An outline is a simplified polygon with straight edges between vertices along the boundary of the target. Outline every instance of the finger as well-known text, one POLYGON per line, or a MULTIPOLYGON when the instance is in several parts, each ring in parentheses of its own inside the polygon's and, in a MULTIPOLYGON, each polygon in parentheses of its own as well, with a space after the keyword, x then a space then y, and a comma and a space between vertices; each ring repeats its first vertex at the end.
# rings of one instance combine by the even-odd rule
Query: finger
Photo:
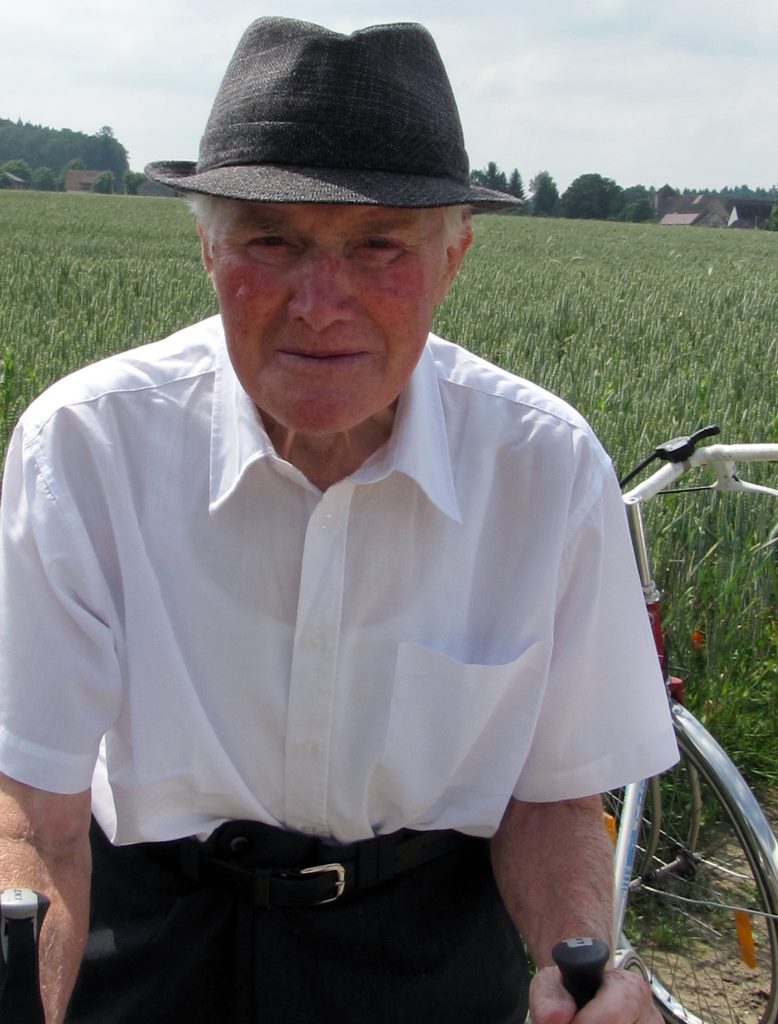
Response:
POLYGON ((663 1024, 661 1016, 655 1008, 648 985, 640 974, 611 967, 606 970, 602 984, 595 998, 587 1006, 583 1008, 575 1019, 575 1024, 663 1024))
POLYGON ((570 1024, 576 1014, 576 1006, 572 997, 563 986, 560 973, 556 967, 548 967, 536 972, 530 987, 530 1018, 533 1024, 570 1024))
POLYGON ((577 1014, 574 1002, 562 985, 561 977, 556 968, 546 968, 538 973, 533 980, 530 990, 530 1015, 532 1024, 614 1024, 663 1024, 662 1017, 655 1008, 648 986, 641 975, 611 967, 606 969, 602 985, 594 999, 577 1014))

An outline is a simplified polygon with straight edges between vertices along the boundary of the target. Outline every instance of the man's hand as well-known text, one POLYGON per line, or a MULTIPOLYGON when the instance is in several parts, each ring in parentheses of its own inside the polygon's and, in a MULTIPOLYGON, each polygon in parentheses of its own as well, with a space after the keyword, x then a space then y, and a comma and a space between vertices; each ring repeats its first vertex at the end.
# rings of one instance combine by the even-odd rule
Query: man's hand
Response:
POLYGON ((533 1024, 604 1024, 662 1024, 662 1017, 654 1007, 648 986, 639 974, 606 967, 603 983, 595 998, 576 1014, 575 1002, 563 987, 559 971, 554 967, 548 967, 539 971, 533 979, 530 990, 530 1017, 533 1024))
POLYGON ((608 941, 611 928, 612 847, 603 827, 600 798, 592 797, 556 803, 534 804, 511 800, 491 845, 495 878, 505 903, 539 970, 530 987, 530 1008, 532 1024, 646 1024, 662 1024, 643 977, 634 973, 606 967, 603 983, 595 998, 577 1014, 574 1000, 563 987, 559 970, 552 963, 552 948, 558 942, 580 934, 608 941))

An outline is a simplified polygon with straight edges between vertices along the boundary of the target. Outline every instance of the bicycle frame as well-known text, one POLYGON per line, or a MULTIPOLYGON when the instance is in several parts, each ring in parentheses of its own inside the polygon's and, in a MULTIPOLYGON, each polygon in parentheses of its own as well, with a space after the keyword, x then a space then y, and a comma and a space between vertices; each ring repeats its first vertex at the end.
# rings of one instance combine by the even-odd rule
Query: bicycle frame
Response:
MULTIPOLYGON (((778 498, 778 489, 745 481, 737 474, 737 463, 778 461, 778 444, 744 444, 732 445, 716 444, 694 450, 686 459, 675 462, 667 462, 642 482, 626 492, 623 497, 633 549, 660 664, 671 701, 681 706, 683 702, 683 685, 680 680, 669 675, 661 615, 660 593, 652 576, 647 538, 642 513, 642 506, 673 486, 680 478, 696 468, 710 466, 715 474, 715 481, 705 489, 727 492, 748 492, 764 494, 778 498)), ((629 959, 629 950, 623 950, 621 940, 648 780, 642 780, 625 787, 620 825, 615 845, 614 870, 613 948, 619 950, 617 958, 629 959)), ((757 804, 749 789, 744 796, 742 778, 729 772, 732 789, 741 793, 740 799, 748 799, 757 804)), ((712 738, 708 736, 713 752, 726 770, 726 756, 712 738)), ((778 845, 768 827, 762 841, 778 855, 778 845)), ((699 729, 698 723, 689 714, 688 719, 699 729)))

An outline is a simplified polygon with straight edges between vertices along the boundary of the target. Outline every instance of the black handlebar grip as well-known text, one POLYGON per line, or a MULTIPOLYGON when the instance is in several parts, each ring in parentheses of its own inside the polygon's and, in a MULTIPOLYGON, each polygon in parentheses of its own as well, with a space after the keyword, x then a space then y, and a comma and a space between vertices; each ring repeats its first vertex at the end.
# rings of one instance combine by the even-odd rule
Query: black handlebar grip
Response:
POLYGON ((38 949, 41 925, 50 904, 47 897, 30 889, 16 888, 0 892, 0 965, 2 969, 2 989, 0 993, 0 1024, 44 1024, 45 1017, 40 992, 38 949))
POLYGON ((579 1010, 594 997, 602 982, 604 969, 610 957, 610 949, 606 943, 593 938, 573 938, 557 943, 551 953, 561 973, 564 986, 574 999, 579 1010))

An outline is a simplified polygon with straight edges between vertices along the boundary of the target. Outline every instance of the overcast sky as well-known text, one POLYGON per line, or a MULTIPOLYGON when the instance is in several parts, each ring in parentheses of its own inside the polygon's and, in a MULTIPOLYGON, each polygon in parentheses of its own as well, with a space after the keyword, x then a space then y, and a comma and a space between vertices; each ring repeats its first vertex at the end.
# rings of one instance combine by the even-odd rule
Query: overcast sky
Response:
POLYGON ((0 20, 0 117, 92 133, 108 124, 127 151, 134 171, 153 160, 196 159, 198 142, 221 76, 245 26, 257 16, 281 13, 344 31, 384 22, 412 20, 426 24, 436 38, 457 95, 472 168, 494 160, 507 172, 517 166, 526 185, 539 170, 549 170, 562 192, 580 173, 597 172, 625 186, 636 184, 714 189, 741 184, 768 188, 778 183, 778 0, 413 0, 288 0, 279 6, 241 0, 37 0, 4 4, 0 20))

